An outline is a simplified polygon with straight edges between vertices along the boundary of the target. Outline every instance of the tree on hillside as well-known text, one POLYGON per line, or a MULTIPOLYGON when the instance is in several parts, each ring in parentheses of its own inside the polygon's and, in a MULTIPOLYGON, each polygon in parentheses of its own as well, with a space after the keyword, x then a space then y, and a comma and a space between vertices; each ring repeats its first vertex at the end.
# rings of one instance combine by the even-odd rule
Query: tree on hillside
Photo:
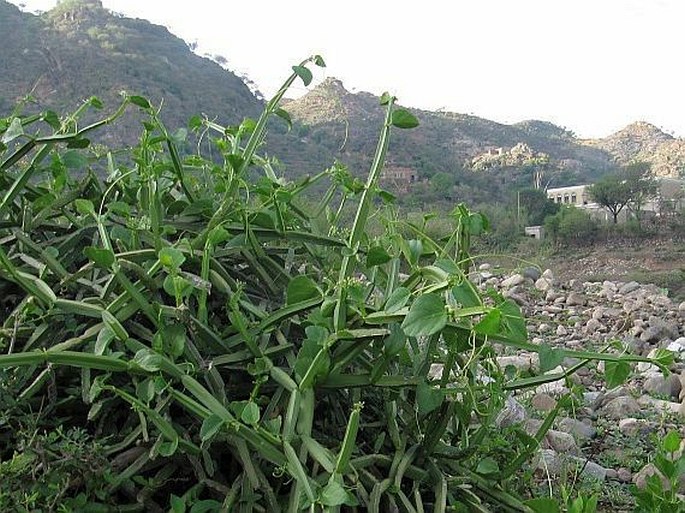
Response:
POLYGON ((619 175, 607 175, 589 187, 588 191, 593 200, 605 208, 612 214, 614 223, 617 223, 618 216, 630 200, 630 192, 624 180, 619 175))
POLYGON ((539 189, 524 189, 517 192, 517 199, 518 207, 527 213, 527 223, 531 225, 542 225, 546 217, 554 215, 558 212, 560 205, 548 198, 545 192, 539 189))
POLYGON ((630 164, 624 167, 625 180, 631 192, 631 199, 627 205, 638 221, 640 221, 642 209, 647 201, 655 196, 658 189, 658 185, 651 172, 651 165, 647 162, 639 161, 630 164))
POLYGON ((588 188, 592 199, 605 208, 612 214, 613 222, 617 223, 618 216, 625 206, 638 216, 647 199, 656 193, 656 185, 651 175, 651 169, 649 163, 637 162, 623 167, 619 172, 607 175, 588 188))

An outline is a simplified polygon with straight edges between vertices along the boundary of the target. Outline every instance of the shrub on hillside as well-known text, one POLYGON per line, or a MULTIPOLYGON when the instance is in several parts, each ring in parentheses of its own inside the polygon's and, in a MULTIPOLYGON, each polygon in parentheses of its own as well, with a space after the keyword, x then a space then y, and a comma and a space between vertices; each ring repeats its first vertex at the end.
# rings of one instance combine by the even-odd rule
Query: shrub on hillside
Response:
POLYGON ((596 239, 598 232, 598 223, 586 212, 571 206, 572 207, 563 208, 556 214, 545 219, 545 232, 549 238, 557 244, 566 245, 583 245, 592 243, 596 239))

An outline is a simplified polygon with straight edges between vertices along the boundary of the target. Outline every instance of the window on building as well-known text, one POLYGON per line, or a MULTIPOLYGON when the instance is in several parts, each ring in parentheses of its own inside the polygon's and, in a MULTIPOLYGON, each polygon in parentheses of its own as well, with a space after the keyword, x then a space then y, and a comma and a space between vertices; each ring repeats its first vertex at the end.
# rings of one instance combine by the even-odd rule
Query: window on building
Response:
POLYGON ((574 192, 571 196, 571 203, 576 204, 577 200, 577 197, 575 193, 574 192))
POLYGON ((570 195, 566 194, 565 193, 563 202, 565 203, 569 203, 569 196, 570 195))

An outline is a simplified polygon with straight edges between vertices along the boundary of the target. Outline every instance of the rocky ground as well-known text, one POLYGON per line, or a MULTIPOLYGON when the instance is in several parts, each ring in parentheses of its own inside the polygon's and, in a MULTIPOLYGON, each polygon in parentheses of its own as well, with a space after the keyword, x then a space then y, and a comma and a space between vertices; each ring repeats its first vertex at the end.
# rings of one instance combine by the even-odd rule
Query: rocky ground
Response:
MULTIPOLYGON (((641 356, 653 356, 658 348, 673 351, 675 357, 668 376, 663 375, 656 366, 644 363, 635 364, 631 375, 623 385, 611 390, 606 389, 602 363, 593 362, 582 368, 567 382, 559 381, 513 396, 498 420, 503 425, 518 421, 530 435, 535 434, 547 412, 551 411, 562 396, 572 390, 579 399, 576 407, 561 414, 545 438, 538 457, 538 474, 570 488, 579 478, 588 478, 600 495, 603 511, 632 511, 633 503, 629 488, 632 483, 643 488, 647 477, 657 471, 651 463, 659 443, 668 431, 677 430, 685 439, 685 302, 672 301, 661 287, 631 281, 584 281, 580 279, 559 279, 553 271, 529 267, 513 274, 504 272, 491 264, 481 264, 475 278, 483 288, 493 287, 519 304, 529 321, 528 329, 530 341, 569 349, 598 351, 614 341, 616 353, 622 348, 641 356)), ((503 368, 510 365, 522 373, 534 371, 538 364, 537 353, 513 352, 497 358, 503 368)), ((681 476, 680 493, 685 493, 685 476, 681 476)), ((561 366, 566 368, 577 362, 565 361, 561 366)))

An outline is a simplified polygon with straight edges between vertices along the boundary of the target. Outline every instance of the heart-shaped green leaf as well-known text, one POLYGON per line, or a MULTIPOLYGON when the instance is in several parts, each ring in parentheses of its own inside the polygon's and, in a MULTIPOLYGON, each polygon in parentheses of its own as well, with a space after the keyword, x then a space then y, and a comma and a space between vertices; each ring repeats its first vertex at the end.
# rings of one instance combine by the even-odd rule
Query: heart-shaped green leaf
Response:
POLYGON ((392 125, 398 128, 403 129, 409 129, 417 127, 419 124, 418 120, 412 113, 405 109, 398 109, 393 112, 391 121, 392 125))
POLYGON ((407 335, 415 337, 424 336, 428 336, 438 332, 443 329, 447 322, 447 314, 445 308, 445 304, 441 296, 435 293, 429 293, 421 296, 415 300, 411 306, 409 311, 402 324, 402 328, 407 335))

